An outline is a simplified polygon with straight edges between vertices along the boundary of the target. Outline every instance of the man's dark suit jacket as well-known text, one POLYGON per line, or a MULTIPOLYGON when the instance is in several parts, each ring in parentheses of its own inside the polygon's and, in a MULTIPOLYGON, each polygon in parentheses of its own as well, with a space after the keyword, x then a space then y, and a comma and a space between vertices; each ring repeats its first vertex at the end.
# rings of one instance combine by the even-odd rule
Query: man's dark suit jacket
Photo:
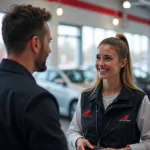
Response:
POLYGON ((58 106, 56 100, 53 95, 44 89, 38 86, 35 81, 31 74, 21 65, 14 61, 7 59, 3 59, 0 65, 0 150, 67 150, 67 145, 65 137, 60 127, 59 119, 58 106))

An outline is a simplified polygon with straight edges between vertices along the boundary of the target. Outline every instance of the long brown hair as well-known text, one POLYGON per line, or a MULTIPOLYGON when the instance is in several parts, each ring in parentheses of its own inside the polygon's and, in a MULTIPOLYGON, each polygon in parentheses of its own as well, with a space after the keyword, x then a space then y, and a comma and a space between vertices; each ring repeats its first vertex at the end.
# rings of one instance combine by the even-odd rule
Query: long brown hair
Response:
MULTIPOLYGON (((98 46, 98 49, 100 45, 105 44, 109 44, 115 47, 115 48, 120 60, 125 59, 123 58, 127 58, 127 62, 126 66, 121 69, 120 74, 120 78, 122 83, 127 87, 131 89, 133 89, 137 90, 142 91, 141 89, 137 87, 134 83, 134 80, 132 72, 132 67, 131 62, 130 51, 128 42, 126 38, 123 34, 116 34, 116 37, 113 37, 107 38, 102 41, 101 42, 98 46)), ((98 76, 98 74, 95 81, 95 83, 91 87, 86 90, 87 91, 91 91, 95 90, 98 85, 101 81, 98 76)))

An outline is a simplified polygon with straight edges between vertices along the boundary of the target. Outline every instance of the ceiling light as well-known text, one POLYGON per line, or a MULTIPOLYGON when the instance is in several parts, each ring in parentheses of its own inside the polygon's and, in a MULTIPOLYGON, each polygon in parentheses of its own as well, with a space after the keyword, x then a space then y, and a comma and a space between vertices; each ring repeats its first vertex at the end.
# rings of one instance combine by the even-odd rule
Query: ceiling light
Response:
POLYGON ((112 22, 114 24, 112 25, 118 26, 119 24, 119 19, 118 18, 114 18, 112 22))
POLYGON ((123 8, 127 9, 131 7, 131 3, 128 1, 124 1, 123 4, 123 8))
POLYGON ((56 11, 56 12, 58 16, 62 16, 63 14, 63 10, 61 6, 59 6, 56 11))

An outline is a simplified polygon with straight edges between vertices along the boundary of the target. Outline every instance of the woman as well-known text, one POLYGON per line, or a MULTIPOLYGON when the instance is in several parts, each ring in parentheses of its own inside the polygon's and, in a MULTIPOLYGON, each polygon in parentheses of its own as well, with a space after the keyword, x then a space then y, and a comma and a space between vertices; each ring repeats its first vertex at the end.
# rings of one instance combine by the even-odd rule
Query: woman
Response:
POLYGON ((97 79, 93 87, 83 92, 79 101, 78 102, 75 114, 70 125, 67 135, 69 143, 71 144, 79 150, 84 150, 87 148, 92 149, 96 146, 100 146, 107 150, 150 150, 150 119, 149 115, 150 109, 150 103, 146 94, 142 90, 135 86, 133 80, 129 48, 127 40, 125 36, 117 33, 116 37, 113 37, 105 39, 99 44, 96 59, 97 79), (140 143, 140 137, 142 141, 140 143))

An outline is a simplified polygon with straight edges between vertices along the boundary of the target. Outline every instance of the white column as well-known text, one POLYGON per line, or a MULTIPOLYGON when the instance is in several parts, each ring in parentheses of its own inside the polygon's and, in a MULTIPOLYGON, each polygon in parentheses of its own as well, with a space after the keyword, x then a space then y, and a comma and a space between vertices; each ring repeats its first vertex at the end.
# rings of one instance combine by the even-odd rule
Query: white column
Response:
POLYGON ((58 57, 59 59, 58 55, 57 42, 57 33, 58 19, 56 13, 56 7, 55 5, 57 4, 53 4, 53 9, 49 10, 52 12, 52 20, 50 22, 50 30, 52 38, 51 51, 49 58, 48 56, 47 65, 50 66, 56 66, 54 67, 58 66, 58 57))
POLYGON ((148 60, 147 58, 148 62, 148 71, 150 74, 150 37, 149 35, 148 44, 148 56, 147 54, 148 60))

